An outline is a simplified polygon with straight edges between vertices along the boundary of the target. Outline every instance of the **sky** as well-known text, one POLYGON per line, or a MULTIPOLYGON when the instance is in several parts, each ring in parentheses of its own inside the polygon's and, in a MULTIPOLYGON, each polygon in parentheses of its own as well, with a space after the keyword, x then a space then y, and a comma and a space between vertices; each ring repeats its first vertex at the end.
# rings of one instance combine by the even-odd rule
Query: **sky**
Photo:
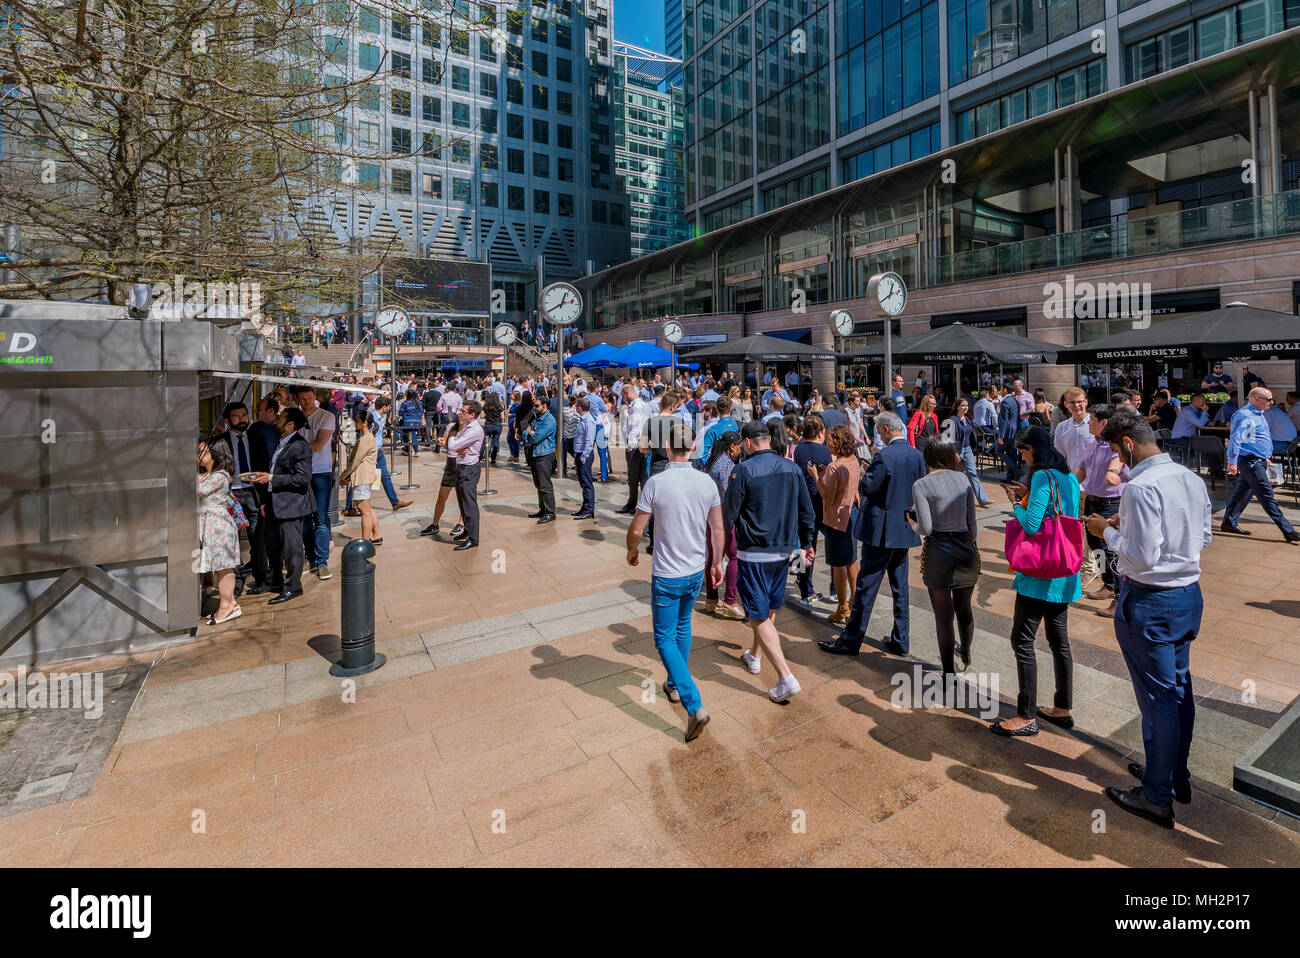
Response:
POLYGON ((664 6, 662 0, 614 0, 614 34, 616 39, 661 52, 664 48, 664 6))

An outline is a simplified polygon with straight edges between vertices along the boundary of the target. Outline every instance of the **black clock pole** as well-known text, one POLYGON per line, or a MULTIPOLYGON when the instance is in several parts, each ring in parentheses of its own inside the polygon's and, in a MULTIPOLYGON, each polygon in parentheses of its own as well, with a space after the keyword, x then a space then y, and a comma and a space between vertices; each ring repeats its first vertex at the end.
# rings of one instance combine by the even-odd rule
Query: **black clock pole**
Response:
MULTIPOLYGON (((562 360, 564 343, 562 333, 557 330, 556 343, 556 381, 558 400, 558 420, 556 424, 557 447, 560 457, 560 475, 562 479, 567 478, 567 463, 563 432, 565 401, 565 392, 563 380, 564 373, 562 360)), ((548 317, 548 321, 554 326, 555 322, 548 317)))

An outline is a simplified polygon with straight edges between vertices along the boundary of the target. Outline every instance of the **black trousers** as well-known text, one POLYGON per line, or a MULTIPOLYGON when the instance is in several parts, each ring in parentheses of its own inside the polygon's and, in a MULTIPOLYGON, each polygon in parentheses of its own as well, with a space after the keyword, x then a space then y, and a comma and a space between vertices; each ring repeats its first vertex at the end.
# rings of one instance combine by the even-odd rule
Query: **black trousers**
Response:
POLYGON ((265 537, 269 564, 269 585, 273 592, 297 592, 302 590, 301 579, 304 562, 303 529, 303 517, 281 519, 268 515, 265 537))
POLYGON ((641 490, 648 478, 648 456, 637 449, 629 447, 626 452, 628 471, 628 480, 629 494, 625 509, 635 509, 641 490))
MULTIPOLYGON (((1101 575, 1104 585, 1118 592, 1119 577, 1116 568, 1116 558, 1114 552, 1107 548, 1104 540, 1087 532, 1087 543, 1089 548, 1094 551, 1100 550, 1104 552, 1104 560, 1101 564, 1101 575)), ((1096 514, 1109 518, 1119 514, 1120 497, 1102 498, 1086 495, 1084 505, 1085 515, 1096 514)))
POLYGON ((531 456, 529 465, 532 473, 532 478, 538 493, 538 508, 544 515, 555 515, 555 501, 553 488, 552 473, 555 461, 554 452, 541 456, 531 456))
MULTIPOLYGON (((246 570, 251 573, 255 584, 260 585, 267 583, 268 565, 266 539, 266 521, 259 511, 260 503, 256 491, 249 487, 243 487, 232 491, 243 510, 248 521, 247 533, 250 550, 250 559, 246 570)), ((245 576, 242 566, 236 569, 236 575, 242 581, 245 576)))
POLYGON ((456 478, 455 491, 467 541, 476 544, 479 540, 479 508, 477 498, 477 486, 481 470, 481 461, 470 466, 458 465, 456 478))
POLYGON ((1045 620, 1047 640, 1052 655, 1055 679, 1055 691, 1053 706, 1060 709, 1070 709, 1072 700, 1072 661, 1067 628, 1068 604, 1048 602, 1016 593, 1011 641, 1016 659, 1019 688, 1016 711, 1021 718, 1035 719, 1037 708, 1037 664, 1034 647, 1039 624, 1045 620))

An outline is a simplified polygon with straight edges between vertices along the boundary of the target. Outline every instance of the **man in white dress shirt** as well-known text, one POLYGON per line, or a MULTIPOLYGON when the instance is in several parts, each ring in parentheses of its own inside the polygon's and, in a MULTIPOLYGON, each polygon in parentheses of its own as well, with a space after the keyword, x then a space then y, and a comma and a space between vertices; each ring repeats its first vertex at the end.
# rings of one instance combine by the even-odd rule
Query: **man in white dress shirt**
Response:
POLYGON ((1089 532, 1103 538, 1116 557, 1117 570, 1123 577, 1114 617, 1117 640, 1132 678, 1142 719, 1145 764, 1130 763, 1128 771, 1142 783, 1129 788, 1107 787, 1104 794, 1123 809, 1172 830, 1174 826, 1173 800, 1190 804, 1191 790, 1188 764, 1195 714, 1188 650, 1201 625, 1203 603, 1199 582, 1199 555, 1212 539, 1212 507, 1203 481, 1160 451, 1152 427, 1141 417, 1117 414, 1108 420, 1100 435, 1131 470, 1117 516, 1109 520, 1094 513, 1086 519, 1089 532))

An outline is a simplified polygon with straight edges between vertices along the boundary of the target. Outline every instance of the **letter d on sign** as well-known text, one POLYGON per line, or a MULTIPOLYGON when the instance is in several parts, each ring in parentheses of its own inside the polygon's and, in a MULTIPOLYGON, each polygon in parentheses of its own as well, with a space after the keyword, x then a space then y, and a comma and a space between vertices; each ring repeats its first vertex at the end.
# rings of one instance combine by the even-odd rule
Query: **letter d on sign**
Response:
POLYGON ((36 342, 35 334, 24 332, 18 332, 13 334, 10 344, 10 353, 28 352, 35 348, 36 342))

